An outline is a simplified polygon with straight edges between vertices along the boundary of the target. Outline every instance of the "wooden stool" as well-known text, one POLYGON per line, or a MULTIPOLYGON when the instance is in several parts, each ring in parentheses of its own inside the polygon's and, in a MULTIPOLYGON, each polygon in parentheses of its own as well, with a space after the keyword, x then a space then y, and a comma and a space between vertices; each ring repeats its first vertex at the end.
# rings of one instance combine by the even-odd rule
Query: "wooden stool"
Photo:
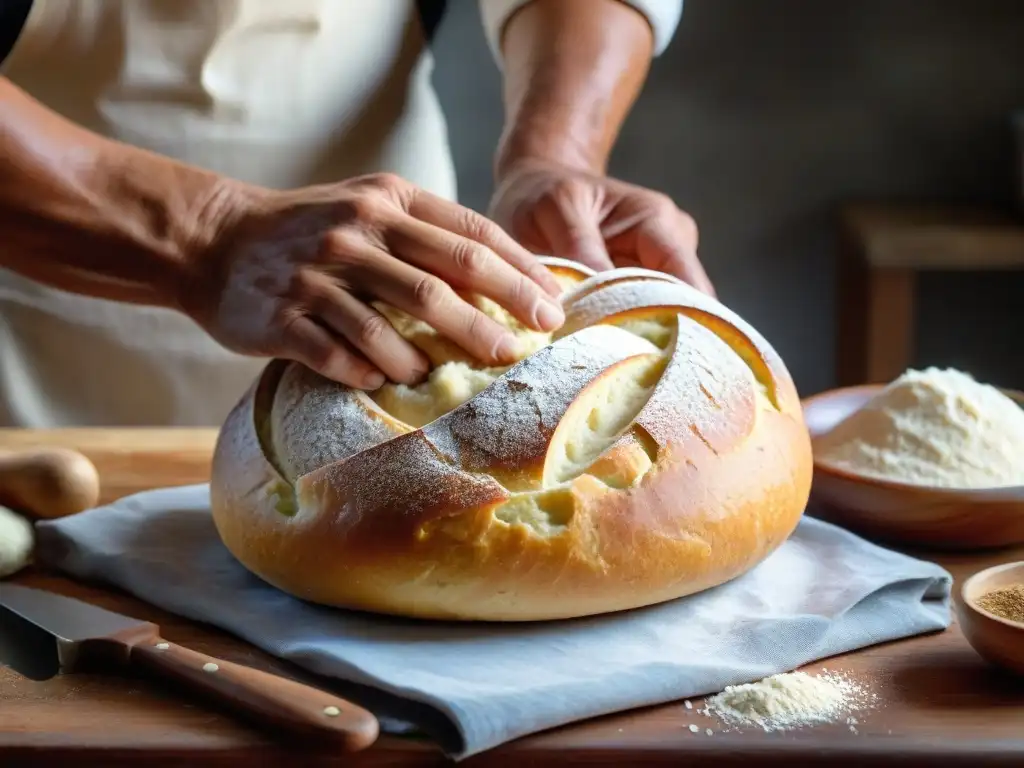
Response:
POLYGON ((840 209, 840 243, 837 276, 836 375, 839 386, 889 382, 912 365, 915 334, 915 294, 917 273, 924 271, 983 271, 1024 269, 1024 221, 1009 215, 977 208, 875 204, 851 204, 840 209))

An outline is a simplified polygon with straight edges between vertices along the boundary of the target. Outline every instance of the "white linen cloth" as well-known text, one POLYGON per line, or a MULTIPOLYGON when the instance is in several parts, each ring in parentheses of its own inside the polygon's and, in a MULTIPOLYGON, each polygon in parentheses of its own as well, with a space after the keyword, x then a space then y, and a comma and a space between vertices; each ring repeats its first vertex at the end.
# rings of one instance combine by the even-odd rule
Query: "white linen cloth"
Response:
POLYGON ((952 577, 938 566, 876 546, 840 528, 805 515, 793 536, 762 564, 733 581, 700 594, 646 609, 572 621, 507 625, 413 621, 319 607, 292 598, 249 574, 220 543, 210 514, 207 484, 144 492, 71 517, 37 523, 40 559, 74 576, 109 583, 167 611, 222 628, 264 650, 329 678, 359 684, 359 697, 339 685, 338 690, 379 713, 384 730, 402 731, 414 726, 436 739, 450 757, 459 759, 540 730, 609 713, 716 692, 727 685, 749 682, 842 652, 949 627, 952 577))

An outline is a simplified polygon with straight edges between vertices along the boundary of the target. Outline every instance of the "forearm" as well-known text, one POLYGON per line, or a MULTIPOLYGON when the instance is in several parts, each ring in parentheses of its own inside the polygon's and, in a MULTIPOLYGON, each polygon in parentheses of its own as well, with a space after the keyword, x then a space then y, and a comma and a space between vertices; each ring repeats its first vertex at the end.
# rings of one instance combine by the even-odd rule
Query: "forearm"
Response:
POLYGON ((202 218, 216 190, 216 176, 126 145, 104 139, 58 116, 0 77, 0 266, 56 288, 99 298, 174 308, 194 266, 189 257, 201 246, 202 218))
POLYGON ((515 13, 505 26, 502 42, 506 122, 496 157, 496 170, 499 180, 507 170, 524 160, 537 159, 553 161, 588 171, 603 173, 619 131, 646 78, 653 51, 654 38, 647 18, 620 0, 533 0, 515 13))

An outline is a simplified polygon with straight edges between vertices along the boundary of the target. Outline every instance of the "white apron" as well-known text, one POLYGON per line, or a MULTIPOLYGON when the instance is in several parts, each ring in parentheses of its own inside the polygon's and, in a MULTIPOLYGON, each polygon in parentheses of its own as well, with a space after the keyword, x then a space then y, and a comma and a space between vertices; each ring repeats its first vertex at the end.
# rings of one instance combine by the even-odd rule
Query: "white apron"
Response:
MULTIPOLYGON (((433 63, 425 47, 414 0, 36 0, 24 29, 2 73, 50 108, 93 131, 252 183, 279 189, 331 181, 374 171, 392 171, 448 199, 455 199, 455 179, 443 115, 429 80, 433 63)), ((174 312, 86 298, 51 289, 0 269, 0 426, 34 427, 144 425, 218 426, 266 361, 239 356, 224 350, 188 319, 174 312)))

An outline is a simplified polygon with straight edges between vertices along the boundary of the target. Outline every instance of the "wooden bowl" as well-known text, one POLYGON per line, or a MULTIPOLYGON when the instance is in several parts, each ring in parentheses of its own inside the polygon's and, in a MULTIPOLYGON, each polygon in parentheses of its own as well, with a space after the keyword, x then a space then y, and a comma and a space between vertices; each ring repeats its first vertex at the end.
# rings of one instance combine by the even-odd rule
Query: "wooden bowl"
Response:
MULTIPOLYGON (((954 489, 876 479, 824 465, 815 460, 811 495, 812 513, 870 538, 934 548, 961 550, 1000 547, 1024 543, 1024 487, 980 489, 954 489)), ((812 438, 831 430, 838 422, 863 406, 882 389, 883 385, 867 385, 833 390, 803 400, 805 418, 812 438)), ((1020 404, 1024 404, 1024 393, 1001 390, 1020 404)))
POLYGON ((981 656, 990 662, 1020 675, 1024 675, 1024 623, 1013 622, 990 613, 978 606, 976 601, 988 591, 1013 584, 1024 583, 1024 560, 992 567, 981 571, 970 577, 954 595, 959 621, 963 632, 968 641, 981 656))

